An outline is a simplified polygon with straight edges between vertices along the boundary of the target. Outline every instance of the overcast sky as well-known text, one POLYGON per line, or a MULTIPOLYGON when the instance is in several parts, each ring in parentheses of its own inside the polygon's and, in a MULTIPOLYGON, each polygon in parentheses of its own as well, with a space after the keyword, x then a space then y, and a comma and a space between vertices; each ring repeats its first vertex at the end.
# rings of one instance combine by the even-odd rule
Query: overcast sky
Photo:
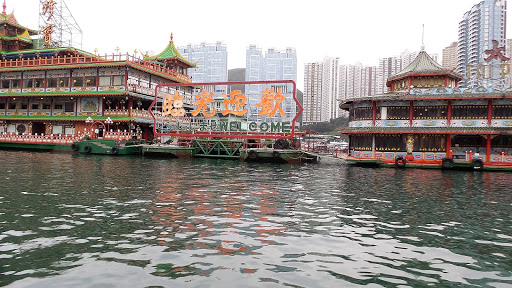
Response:
MULTIPOLYGON (((126 0, 67 0, 66 3, 83 32, 83 49, 90 52, 97 48, 100 53, 112 53, 118 45, 121 52, 133 53, 134 49, 159 53, 166 47, 173 32, 176 47, 189 44, 214 43, 220 40, 228 46, 228 68, 245 68, 245 49, 252 43, 265 50, 269 48, 280 50, 291 47, 296 49, 298 61, 298 83, 303 83, 303 68, 305 63, 321 61, 325 56, 340 57, 342 64, 352 64, 377 65, 379 58, 397 56, 405 50, 416 51, 420 49, 422 40, 422 24, 426 25, 424 40, 427 52, 441 54, 443 48, 457 40, 458 24, 462 19, 463 14, 480 1, 474 0, 329 0, 302 1, 294 0, 261 0, 255 1, 233 0, 189 0, 185 1, 153 0, 138 1, 126 0)), ((13 11, 19 23, 33 29, 38 29, 39 9, 39 0, 6 0, 8 14, 13 11)))

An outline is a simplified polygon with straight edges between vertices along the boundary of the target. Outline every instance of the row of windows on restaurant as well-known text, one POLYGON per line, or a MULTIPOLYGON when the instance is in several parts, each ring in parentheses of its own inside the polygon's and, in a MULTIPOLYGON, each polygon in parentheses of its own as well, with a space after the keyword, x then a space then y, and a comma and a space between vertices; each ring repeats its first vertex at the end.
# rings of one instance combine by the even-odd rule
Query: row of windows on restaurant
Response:
MULTIPOLYGON (((380 134, 375 136, 375 147, 376 151, 385 151, 406 152, 407 140, 413 140, 413 151, 422 152, 445 152, 446 148, 446 136, 437 134, 418 134, 414 135, 396 134, 380 134)), ((451 140, 451 147, 486 147, 486 138, 480 135, 456 135, 451 140)), ((373 135, 350 135, 350 149, 362 151, 372 151, 373 135)), ((512 136, 506 135, 499 135, 491 139, 491 147, 498 148, 512 148, 512 136)))
MULTIPOLYGON (((451 119, 487 119, 488 115, 488 109, 486 105, 453 105, 451 108, 451 119)), ((413 119, 447 119, 448 111, 448 106, 413 106, 413 119)), ((396 107, 383 107, 377 108, 376 120, 409 120, 410 114, 410 107, 404 106, 400 106, 396 107)), ((350 115, 350 120, 373 120, 373 109, 370 107, 352 108, 350 115)), ((501 119, 512 118, 512 105, 492 105, 492 118, 497 119, 501 119)))
MULTIPOLYGON (((97 78, 96 76, 74 77, 71 79, 72 83, 71 87, 94 87, 98 86, 102 87, 117 86, 121 86, 125 85, 125 76, 121 75, 114 76, 101 76, 97 78)), ((47 83, 46 88, 64 88, 69 87, 70 77, 59 77, 57 78, 46 78, 47 83)), ((44 88, 44 78, 37 78, 35 79, 23 79, 23 88, 44 88)), ((6 79, 1 81, 1 85, 2 89, 17 89, 21 88, 21 79, 6 79)))
MULTIPOLYGON (((0 110, 6 110, 4 109, 12 110, 16 110, 18 107, 22 110, 27 110, 29 106, 28 105, 27 103, 0 103, 0 110)), ((53 107, 53 109, 58 110, 62 110, 65 112, 74 112, 75 102, 65 102, 63 103, 55 103, 53 107)), ((44 110, 50 110, 51 108, 51 104, 49 103, 32 103, 30 106, 31 110, 37 110, 41 109, 44 110)))

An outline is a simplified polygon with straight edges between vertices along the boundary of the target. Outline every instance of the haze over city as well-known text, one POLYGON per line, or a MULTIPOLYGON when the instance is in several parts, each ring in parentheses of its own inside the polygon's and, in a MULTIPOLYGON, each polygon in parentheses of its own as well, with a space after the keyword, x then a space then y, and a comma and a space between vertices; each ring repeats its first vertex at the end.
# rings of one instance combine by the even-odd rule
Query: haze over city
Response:
MULTIPOLYGON (((425 25, 424 42, 428 53, 441 53, 442 49, 457 39, 458 24, 462 19, 463 14, 479 1, 456 0, 444 1, 440 0, 422 1, 399 0, 381 1, 376 0, 364 1, 315 1, 315 6, 310 3, 285 0, 277 1, 263 0, 250 4, 244 1, 210 1, 200 0, 192 2, 182 1, 89 1, 66 1, 67 5, 83 32, 83 49, 90 52, 97 48, 100 54, 114 52, 117 46, 124 53, 133 53, 134 49, 159 53, 167 45, 171 32, 177 46, 222 41, 228 47, 228 69, 245 67, 245 49, 252 43, 265 50, 272 47, 282 51, 289 46, 297 50, 298 88, 302 87, 304 63, 320 61, 327 56, 340 58, 340 63, 353 64, 359 62, 365 65, 376 65, 379 58, 398 55, 405 50, 418 51, 422 43, 422 26, 425 25)), ((19 21, 34 29, 38 27, 39 0, 6 1, 7 13, 14 12, 19 21)))

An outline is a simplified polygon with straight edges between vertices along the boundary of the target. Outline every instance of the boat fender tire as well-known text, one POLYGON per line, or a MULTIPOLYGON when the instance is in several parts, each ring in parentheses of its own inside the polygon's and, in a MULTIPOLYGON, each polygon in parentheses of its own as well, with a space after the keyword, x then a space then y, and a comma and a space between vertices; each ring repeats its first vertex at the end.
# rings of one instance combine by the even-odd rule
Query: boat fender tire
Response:
POLYGON ((85 154, 86 153, 90 153, 91 151, 91 146, 85 146, 84 149, 85 154))
POLYGON ((111 152, 113 155, 117 155, 119 151, 119 148, 117 147, 112 147, 111 152))
POLYGON ((254 150, 250 150, 248 153, 248 158, 252 160, 257 159, 258 157, 258 155, 256 151, 254 150))
POLYGON ((484 162, 480 159, 473 159, 471 162, 471 167, 476 171, 482 171, 484 167, 484 162))
POLYGON ((71 145, 72 151, 76 151, 75 152, 79 150, 79 145, 75 143, 74 143, 71 145))
POLYGON ((275 148, 278 149, 287 149, 289 146, 289 142, 287 140, 283 139, 280 139, 276 140, 275 144, 275 148))
POLYGON ((280 152, 278 151, 273 151, 272 153, 272 157, 275 158, 280 158, 280 152))
POLYGON ((445 169, 452 169, 454 165, 454 162, 452 158, 443 158, 442 161, 442 168, 445 169))
POLYGON ((397 167, 404 168, 406 165, 407 160, 401 156, 399 156, 395 158, 395 166, 397 167))

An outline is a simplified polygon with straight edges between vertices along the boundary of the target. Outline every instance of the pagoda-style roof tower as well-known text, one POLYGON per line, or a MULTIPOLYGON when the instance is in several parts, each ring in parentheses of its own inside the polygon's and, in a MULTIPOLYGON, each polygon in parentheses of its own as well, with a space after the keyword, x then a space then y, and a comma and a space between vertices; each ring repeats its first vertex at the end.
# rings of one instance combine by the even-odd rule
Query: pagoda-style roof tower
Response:
POLYGON ((195 68, 197 63, 193 63, 187 60, 179 53, 174 44, 173 40, 173 36, 171 33, 171 38, 167 47, 160 53, 154 56, 145 55, 144 58, 146 60, 157 62, 166 66, 173 69, 178 70, 190 68, 195 68), (179 66, 182 69, 178 69, 179 66))
POLYGON ((449 69, 445 69, 437 63, 422 49, 418 55, 413 62, 412 62, 404 69, 398 73, 388 78, 386 85, 391 88, 390 91, 400 91, 409 90, 412 88, 423 88, 446 87, 455 87, 459 81, 463 79, 463 77, 449 69))
POLYGON ((3 11, 0 17, 0 50, 4 52, 9 51, 14 51, 28 49, 32 49, 33 45, 33 42, 30 36, 33 35, 37 35, 39 31, 26 28, 18 23, 13 13, 9 14, 6 13, 6 4, 4 0, 3 7, 3 11))

